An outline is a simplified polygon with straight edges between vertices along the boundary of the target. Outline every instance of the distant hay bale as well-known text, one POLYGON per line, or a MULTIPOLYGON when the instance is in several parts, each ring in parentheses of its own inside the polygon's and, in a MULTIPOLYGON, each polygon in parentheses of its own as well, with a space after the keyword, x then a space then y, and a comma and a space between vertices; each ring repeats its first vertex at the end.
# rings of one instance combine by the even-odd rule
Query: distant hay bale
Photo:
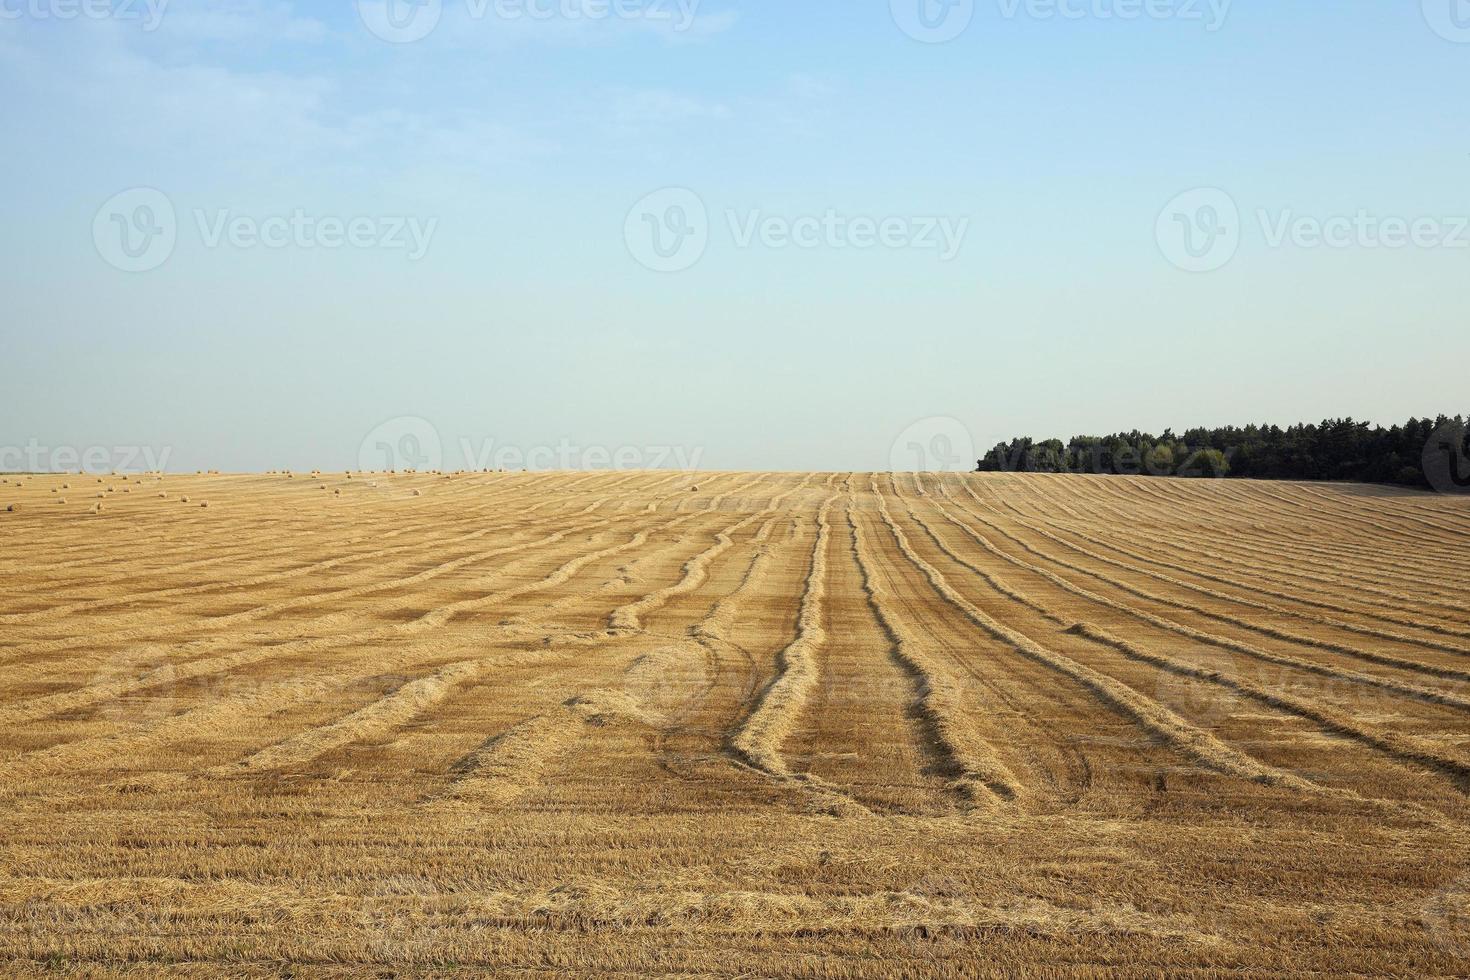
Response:
POLYGON ((65 498, 60 498, 56 501, 60 505, 64 505, 68 502, 65 498))
POLYGON ((341 490, 341 488, 334 489, 333 494, 338 496, 341 495, 341 490))
POLYGON ((89 512, 93 514, 97 514, 102 512, 103 506, 101 502, 97 502, 91 507, 89 512))
POLYGON ((18 503, 12 503, 7 506, 7 512, 14 513, 22 511, 22 505, 18 503))
POLYGON ((209 507, 209 501, 205 500, 200 502, 200 505, 203 509, 209 507))
POLYGON ((411 494, 413 496, 421 496, 421 490, 417 489, 412 489, 411 494))
POLYGON ((180 497, 181 502, 186 503, 190 503, 190 498, 186 495, 180 497))

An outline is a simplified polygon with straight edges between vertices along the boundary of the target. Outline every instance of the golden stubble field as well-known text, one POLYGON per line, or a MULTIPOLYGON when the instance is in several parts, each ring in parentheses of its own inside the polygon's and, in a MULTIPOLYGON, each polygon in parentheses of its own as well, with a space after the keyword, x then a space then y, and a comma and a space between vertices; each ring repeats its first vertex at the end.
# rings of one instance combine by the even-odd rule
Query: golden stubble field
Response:
POLYGON ((935 976, 998 973, 1470 973, 1470 501, 1357 486, 1002 475, 402 474, 9 477, 0 488, 0 948, 5 970, 406 975, 468 970, 550 975, 935 976))

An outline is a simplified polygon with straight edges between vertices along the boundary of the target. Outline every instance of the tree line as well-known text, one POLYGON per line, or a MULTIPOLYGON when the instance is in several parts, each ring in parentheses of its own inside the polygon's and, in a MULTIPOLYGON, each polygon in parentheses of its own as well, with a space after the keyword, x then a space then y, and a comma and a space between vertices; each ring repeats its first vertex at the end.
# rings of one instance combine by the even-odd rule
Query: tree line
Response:
POLYGON ((1069 440, 1018 438, 997 445, 978 463, 978 472, 1062 472, 1125 475, 1347 481, 1391 484, 1448 491, 1450 484, 1463 491, 1470 476, 1470 419, 1440 415, 1436 418, 1411 418, 1407 423, 1386 428, 1348 418, 1322 420, 1321 424, 1227 426, 1218 428, 1192 428, 1176 435, 1171 428, 1157 436, 1136 430, 1104 436, 1075 436, 1069 440))

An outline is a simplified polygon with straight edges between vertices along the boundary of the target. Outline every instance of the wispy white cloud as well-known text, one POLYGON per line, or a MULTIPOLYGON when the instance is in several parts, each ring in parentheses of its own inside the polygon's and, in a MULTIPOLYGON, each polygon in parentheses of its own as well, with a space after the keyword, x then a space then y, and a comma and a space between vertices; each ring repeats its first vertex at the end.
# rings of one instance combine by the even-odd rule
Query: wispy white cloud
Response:
POLYGON ((289 5, 258 0, 214 0, 168 20, 168 29, 146 34, 121 23, 102 20, 68 23, 64 30, 0 20, 0 85, 13 95, 11 114, 36 120, 62 120, 78 152, 133 180, 185 175, 190 181, 315 182, 331 185, 343 174, 389 184, 407 173, 419 174, 418 186, 433 187, 432 172, 461 173, 548 152, 551 142, 521 134, 512 123, 496 118, 497 106, 477 100, 444 100, 415 91, 411 68, 398 91, 391 88, 395 78, 346 58, 314 63, 313 71, 290 71, 279 58, 264 65, 219 54, 233 40, 263 39, 269 32, 253 18, 258 14, 281 30, 308 41, 323 36, 320 22, 294 16, 289 5), (384 87, 383 91, 357 84, 365 77, 384 87))
POLYGON ((240 43, 246 41, 297 42, 320 42, 328 39, 332 34, 325 24, 315 17, 299 14, 293 5, 285 0, 197 0, 188 4, 175 1, 167 7, 158 29, 164 37, 183 41, 240 43))
POLYGON ((814 75, 806 73, 798 73, 791 75, 788 81, 790 91, 796 98, 813 101, 830 99, 838 94, 839 88, 835 81, 827 77, 814 75))
POLYGON ((724 118, 730 114, 725 104, 703 100, 690 95, 663 90, 651 89, 636 90, 625 89, 614 92, 611 99, 611 118, 618 125, 631 127, 644 126, 662 126, 691 120, 724 118))

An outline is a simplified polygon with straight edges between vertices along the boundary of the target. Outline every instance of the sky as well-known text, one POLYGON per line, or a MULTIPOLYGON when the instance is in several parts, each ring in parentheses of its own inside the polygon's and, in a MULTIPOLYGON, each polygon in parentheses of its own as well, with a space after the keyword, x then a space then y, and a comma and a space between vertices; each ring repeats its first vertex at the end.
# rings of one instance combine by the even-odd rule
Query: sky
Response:
POLYGON ((0 366, 0 469, 162 466, 219 470, 686 465, 709 469, 964 468, 1000 439, 1350 416, 1384 423, 1469 408, 1470 314, 1470 3, 1272 0, 922 0, 735 3, 728 0, 167 0, 0 0, 0 366))

